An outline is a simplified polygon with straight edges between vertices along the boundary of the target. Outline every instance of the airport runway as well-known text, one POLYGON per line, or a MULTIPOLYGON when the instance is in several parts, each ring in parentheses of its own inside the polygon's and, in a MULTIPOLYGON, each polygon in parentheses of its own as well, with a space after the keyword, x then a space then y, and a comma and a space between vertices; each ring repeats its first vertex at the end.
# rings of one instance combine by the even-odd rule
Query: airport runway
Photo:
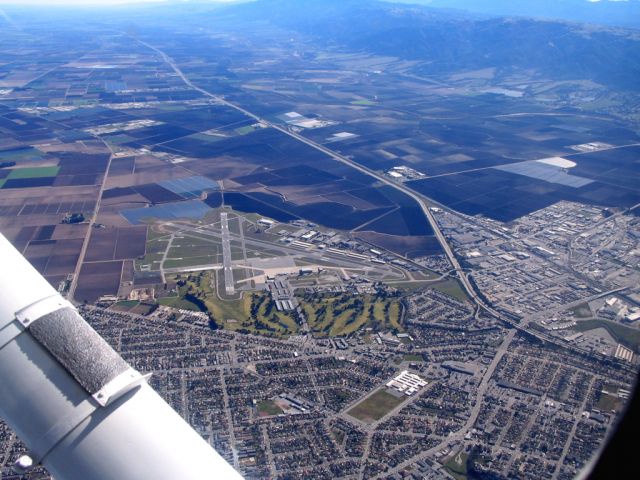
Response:
POLYGON ((222 245, 223 249, 223 265, 224 275, 225 291, 227 295, 234 295, 235 291, 233 274, 230 241, 228 223, 227 212, 222 212, 221 217, 222 245))

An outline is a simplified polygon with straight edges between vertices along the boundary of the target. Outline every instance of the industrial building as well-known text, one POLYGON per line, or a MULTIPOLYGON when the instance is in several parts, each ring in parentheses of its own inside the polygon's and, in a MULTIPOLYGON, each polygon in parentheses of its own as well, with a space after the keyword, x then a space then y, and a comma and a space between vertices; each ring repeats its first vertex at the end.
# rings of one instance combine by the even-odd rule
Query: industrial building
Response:
POLYGON ((427 385, 427 382, 417 375, 413 374, 406 370, 404 370, 397 376, 386 384, 387 387, 395 389, 395 390, 408 396, 415 394, 419 389, 427 385))

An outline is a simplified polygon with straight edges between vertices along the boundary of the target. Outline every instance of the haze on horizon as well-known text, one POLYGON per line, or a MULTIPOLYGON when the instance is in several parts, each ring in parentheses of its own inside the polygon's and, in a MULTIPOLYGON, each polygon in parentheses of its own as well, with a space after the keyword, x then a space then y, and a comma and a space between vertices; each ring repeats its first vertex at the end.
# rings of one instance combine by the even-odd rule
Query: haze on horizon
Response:
MULTIPOLYGON (((176 0, 0 0, 0 6, 7 6, 46 5, 50 6, 54 5, 73 6, 109 6, 129 4, 156 3, 177 3, 176 0)), ((199 0, 200 2, 204 1, 208 1, 212 3, 228 3, 235 0, 199 0)), ((183 2, 187 2, 190 0, 178 0, 183 2)))

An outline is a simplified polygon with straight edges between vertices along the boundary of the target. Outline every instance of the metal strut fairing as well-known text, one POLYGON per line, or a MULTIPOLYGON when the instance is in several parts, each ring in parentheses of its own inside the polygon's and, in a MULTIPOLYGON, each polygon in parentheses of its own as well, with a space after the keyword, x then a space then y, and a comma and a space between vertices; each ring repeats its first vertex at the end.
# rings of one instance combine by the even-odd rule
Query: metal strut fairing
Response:
POLYGON ((20 471, 39 464, 44 465, 57 480, 175 480, 240 479, 240 475, 166 403, 146 382, 146 378, 130 366, 86 323, 72 304, 60 296, 4 237, 0 234, 0 416, 13 428, 29 449, 29 453, 18 460, 16 467, 20 471))

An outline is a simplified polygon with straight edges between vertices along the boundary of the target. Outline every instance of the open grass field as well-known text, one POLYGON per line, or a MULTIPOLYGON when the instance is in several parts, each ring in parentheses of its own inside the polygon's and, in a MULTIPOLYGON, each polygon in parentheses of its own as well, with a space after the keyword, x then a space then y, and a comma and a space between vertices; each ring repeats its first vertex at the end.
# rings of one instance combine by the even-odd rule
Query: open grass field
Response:
POLYGON ((432 281, 440 277, 440 274, 434 271, 426 269, 424 269, 424 270, 416 272, 412 272, 412 277, 413 275, 414 279, 419 281, 421 280, 425 280, 432 281))
POLYGON ((158 304, 178 309, 195 311, 197 312, 202 311, 200 307, 192 302, 182 297, 167 297, 158 300, 158 304))
POLYGON ((169 236, 156 238, 149 241, 147 245, 147 251, 164 251, 168 248, 167 256, 163 265, 164 268, 179 268, 195 266, 217 264, 222 262, 222 251, 220 241, 212 237, 209 239, 198 236, 182 235, 174 237, 169 246, 169 236))
POLYGON ((278 415, 283 413, 283 410, 279 407, 271 400, 265 400, 258 403, 257 407, 258 415, 261 417, 278 415))
POLYGON ((611 393, 606 393, 600 392, 598 400, 596 404, 596 408, 603 412, 620 411, 622 404, 621 400, 615 395, 611 393))
POLYGON ((226 322, 230 320, 234 320, 241 323, 249 317, 249 304, 248 297, 244 296, 239 300, 221 300, 216 297, 208 298, 206 303, 209 310, 215 318, 226 322))
POLYGON ((437 282, 429 285, 429 287, 439 291, 457 299, 461 301, 469 301, 469 298, 457 280, 449 278, 441 282, 437 282))
POLYGON ((216 297, 214 288, 212 286, 211 282, 215 280, 215 274, 211 271, 205 271, 186 274, 167 275, 167 280, 177 282, 179 293, 178 297, 172 297, 161 299, 159 303, 176 308, 181 308, 206 312, 210 313, 216 321, 221 323, 225 318, 235 318, 242 309, 233 302, 222 302, 216 297), (224 305, 225 309, 219 306, 224 305))
POLYGON ((160 270, 160 261, 168 247, 167 257, 164 263, 163 268, 177 268, 218 263, 222 261, 220 242, 212 236, 211 240, 199 236, 183 235, 171 239, 171 235, 150 228, 147 240, 145 257, 136 261, 136 266, 139 270, 142 265, 150 265, 152 270, 160 270))
POLYGON ((427 288, 433 284, 423 281, 389 281, 391 282, 386 282, 388 285, 396 288, 406 294, 410 294, 427 288))
POLYGON ((112 310, 126 312, 130 311, 130 310, 135 307, 140 303, 136 300, 124 300, 126 301, 121 301, 116 303, 109 308, 112 310))
POLYGON ((197 256, 185 258, 168 258, 163 262, 163 267, 168 269, 171 268, 184 268, 191 267, 207 265, 206 266, 217 264, 220 263, 220 259, 218 255, 208 255, 206 256, 197 256))
POLYGON ((163 255, 162 253, 148 253, 141 259, 135 259, 136 270, 142 270, 144 266, 144 268, 149 270, 156 271, 160 270, 161 262, 163 255))
POLYGON ((43 167, 33 167, 19 168, 12 170, 7 179, 23 179, 30 178, 51 177, 55 177, 58 173, 61 167, 57 166, 47 166, 43 167))
POLYGON ((147 241, 146 248, 146 255, 161 254, 162 256, 169 246, 169 237, 159 237, 159 238, 147 241))
POLYGON ((467 462, 468 454, 464 453, 463 451, 459 451, 448 459, 444 464, 445 467, 449 474, 453 476, 457 480, 465 480, 467 477, 467 462))
POLYGON ((326 294, 305 297, 301 304, 311 331, 320 336, 338 336, 347 335, 363 328, 370 327, 377 331, 393 330, 398 331, 403 331, 400 321, 401 309, 399 300, 375 297, 371 295, 354 296, 350 294, 326 294))
POLYGON ((149 314, 154 311, 156 307, 155 304, 151 304, 147 302, 141 302, 129 310, 130 312, 131 313, 143 316, 145 316, 149 314))
POLYGON ((118 145, 129 142, 136 140, 134 138, 128 135, 124 134, 117 134, 115 135, 105 136, 105 139, 109 144, 114 145, 118 145))
POLYGON ((152 227, 147 229, 147 241, 145 247, 145 255, 143 258, 135 260, 136 269, 139 270, 144 266, 148 266, 152 270, 159 270, 161 266, 161 262, 164 253, 169 245, 170 239, 170 234, 159 232, 152 227))
POLYGON ((174 239, 168 253, 169 258, 176 258, 180 257, 185 258, 203 256, 207 256, 221 252, 220 242, 210 242, 192 237, 185 236, 184 238, 174 239))
POLYGON ((422 355, 410 354, 406 354, 402 357, 404 361, 415 362, 424 362, 424 359, 422 355))
POLYGON ((599 328, 604 328, 620 343, 632 349, 637 352, 640 350, 640 330, 625 326, 617 323, 604 320, 585 320, 576 323, 578 324, 573 329, 577 331, 583 332, 599 328))
POLYGON ((168 241, 170 234, 166 232, 159 229, 159 227, 155 226, 150 226, 148 229, 147 236, 147 240, 148 242, 154 240, 163 239, 166 241, 168 241))
POLYGON ((386 389, 380 389, 348 411, 347 414, 365 423, 370 424, 375 422, 381 419, 388 413, 399 405, 404 402, 405 397, 397 397, 386 391, 386 389))

